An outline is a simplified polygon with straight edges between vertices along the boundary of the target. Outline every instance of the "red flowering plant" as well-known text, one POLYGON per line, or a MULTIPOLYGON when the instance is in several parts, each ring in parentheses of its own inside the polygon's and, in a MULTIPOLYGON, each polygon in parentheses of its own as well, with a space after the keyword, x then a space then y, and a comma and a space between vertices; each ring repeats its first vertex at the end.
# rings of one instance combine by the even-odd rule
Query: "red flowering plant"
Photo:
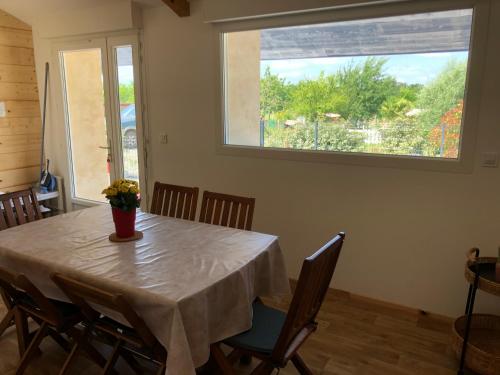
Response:
POLYGON ((443 152, 440 156, 448 158, 457 158, 459 150, 460 137, 463 109, 463 99, 458 104, 443 115, 440 120, 440 125, 435 126, 429 133, 429 143, 437 150, 441 150, 441 146, 443 146, 443 152))

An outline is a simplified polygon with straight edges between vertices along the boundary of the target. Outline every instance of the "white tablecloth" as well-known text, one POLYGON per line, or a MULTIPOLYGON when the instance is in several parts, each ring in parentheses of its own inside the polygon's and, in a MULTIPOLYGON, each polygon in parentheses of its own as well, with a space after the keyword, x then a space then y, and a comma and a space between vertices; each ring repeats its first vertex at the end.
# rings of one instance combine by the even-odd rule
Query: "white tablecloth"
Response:
POLYGON ((290 291, 281 249, 275 236, 165 217, 138 212, 137 229, 143 231, 144 239, 135 242, 115 243, 108 241, 108 235, 114 231, 110 207, 102 205, 0 231, 0 264, 13 270, 24 273, 50 298, 66 299, 49 278, 49 274, 55 271, 123 293, 130 301, 168 352, 167 369, 171 375, 194 374, 194 368, 206 362, 209 356, 209 344, 251 328, 251 304, 256 296, 282 295, 290 291))

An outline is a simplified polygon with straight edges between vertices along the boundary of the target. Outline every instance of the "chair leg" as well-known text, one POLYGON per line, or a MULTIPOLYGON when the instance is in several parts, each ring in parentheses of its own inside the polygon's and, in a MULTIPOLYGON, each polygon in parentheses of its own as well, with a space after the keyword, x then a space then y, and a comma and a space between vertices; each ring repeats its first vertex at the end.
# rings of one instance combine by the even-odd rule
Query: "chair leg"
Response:
POLYGON ((82 345, 83 345, 83 349, 90 358, 98 365, 102 368, 104 368, 107 362, 106 360, 97 349, 94 348, 91 343, 85 341, 82 345))
POLYGON ((22 310, 17 307, 14 307, 14 318, 16 327, 18 342, 18 347, 19 353, 22 358, 29 342, 29 337, 28 324, 26 314, 22 310))
POLYGON ((220 370, 222 371, 223 375, 230 375, 234 374, 233 368, 232 368, 225 355, 220 347, 220 344, 216 343, 217 344, 212 344, 210 347, 211 355, 212 355, 220 370))
POLYGON ((240 364, 245 365, 250 365, 252 361, 252 356, 248 354, 243 354, 242 356, 241 354, 240 360, 239 358, 240 364))
POLYGON ((162 364, 158 369, 158 370, 156 374, 157 375, 165 375, 166 369, 166 364, 162 364))
POLYGON ((110 357, 103 370, 102 375, 107 375, 112 373, 115 364, 119 356, 120 352, 120 346, 122 345, 122 341, 121 340, 117 340, 113 348, 113 351, 110 357))
POLYGON ((140 375, 144 374, 144 370, 138 362, 130 352, 124 350, 120 353, 122 357, 127 363, 134 371, 136 374, 140 374, 140 375))
POLYGON ((312 371, 309 369, 303 360, 299 355, 298 353, 295 353, 291 359, 293 364, 301 375, 313 375, 312 371))
POLYGON ((240 361, 241 362, 243 361, 243 357, 246 357, 250 359, 251 362, 251 356, 248 355, 243 353, 240 349, 234 349, 228 354, 230 355, 226 356, 228 362, 233 366, 236 362, 240 361))
POLYGON ((14 322, 14 309, 10 309, 0 323, 0 336, 3 335, 3 334, 7 328, 11 326, 14 322))
POLYGON ((83 349, 90 358, 92 360, 103 369, 106 364, 106 361, 99 351, 93 347, 91 343, 88 341, 88 337, 90 330, 87 326, 82 332, 77 329, 73 327, 68 331, 68 335, 76 342, 79 343, 81 349, 83 349))
POLYGON ((1 289, 0 292, 1 297, 4 304, 7 308, 8 310, 12 310, 14 306, 12 302, 12 300, 7 294, 4 289, 1 289))
POLYGON ((64 364, 59 373, 59 375, 65 375, 67 372, 73 360, 76 356, 78 352, 81 347, 81 341, 76 341, 71 349, 71 350, 64 364))
POLYGON ((70 344, 60 333, 53 330, 54 329, 49 329, 48 333, 51 338, 66 352, 70 352, 72 348, 70 344))
POLYGON ((262 361, 251 373, 251 375, 270 375, 275 369, 275 367, 273 365, 266 361, 262 361))
POLYGON ((27 367, 32 356, 37 350, 43 338, 46 336, 47 332, 48 325, 44 322, 40 327, 31 341, 26 351, 25 351, 17 368, 15 374, 19 375, 23 374, 26 368, 27 367))
MULTIPOLYGON (((99 367, 104 368, 107 362, 106 360, 97 349, 96 350, 88 340, 89 329, 85 328, 83 332, 81 332, 75 328, 73 328, 68 331, 69 336, 73 339, 75 343, 72 348, 70 353, 67 358, 63 368, 65 372, 70 365, 73 360, 77 355, 79 351, 83 350, 87 354, 90 359, 96 363, 99 367)), ((62 369, 59 375, 63 375, 64 373, 62 369)), ((114 374, 114 370, 110 373, 114 374)))

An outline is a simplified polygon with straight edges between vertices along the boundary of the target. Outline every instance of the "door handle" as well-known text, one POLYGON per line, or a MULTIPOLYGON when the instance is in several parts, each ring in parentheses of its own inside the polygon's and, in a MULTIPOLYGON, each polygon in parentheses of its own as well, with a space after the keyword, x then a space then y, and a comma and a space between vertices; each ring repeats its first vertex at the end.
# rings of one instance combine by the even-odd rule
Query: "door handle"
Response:
POLYGON ((98 148, 103 149, 110 150, 111 148, 112 147, 98 146, 98 148))

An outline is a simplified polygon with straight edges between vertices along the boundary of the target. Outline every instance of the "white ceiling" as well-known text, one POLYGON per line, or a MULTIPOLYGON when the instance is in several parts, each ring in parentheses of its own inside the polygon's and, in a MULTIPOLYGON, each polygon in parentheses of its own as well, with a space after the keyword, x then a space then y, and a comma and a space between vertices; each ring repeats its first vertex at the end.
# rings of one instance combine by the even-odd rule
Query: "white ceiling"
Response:
MULTIPOLYGON (((124 1, 129 2, 132 0, 14 0, 0 0, 0 8, 14 16, 31 25, 36 22, 37 17, 53 12, 57 12, 61 11, 96 7, 107 1, 124 1)), ((162 0, 134 0, 134 2, 144 7, 151 7, 158 6, 163 4, 162 0)))

